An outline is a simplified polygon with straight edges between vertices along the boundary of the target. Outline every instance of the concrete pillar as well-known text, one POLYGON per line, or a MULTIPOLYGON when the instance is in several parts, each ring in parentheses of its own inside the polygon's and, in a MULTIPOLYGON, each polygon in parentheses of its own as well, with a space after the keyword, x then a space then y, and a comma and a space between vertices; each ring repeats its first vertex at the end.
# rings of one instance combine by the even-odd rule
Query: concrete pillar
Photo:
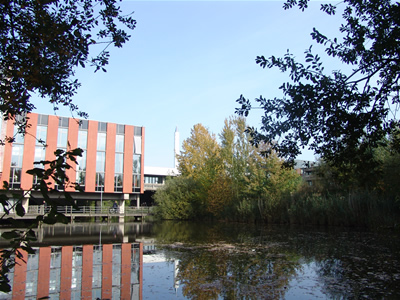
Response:
POLYGON ((30 194, 30 190, 29 192, 27 192, 22 200, 22 205, 25 211, 26 214, 28 212, 29 204, 30 194))

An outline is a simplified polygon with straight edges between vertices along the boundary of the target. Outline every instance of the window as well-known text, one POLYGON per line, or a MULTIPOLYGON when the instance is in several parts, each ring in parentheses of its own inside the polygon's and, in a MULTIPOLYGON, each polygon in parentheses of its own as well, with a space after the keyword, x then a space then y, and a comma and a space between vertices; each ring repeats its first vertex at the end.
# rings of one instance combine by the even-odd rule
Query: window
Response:
POLYGON ((97 141, 97 151, 105 151, 106 149, 106 133, 100 132, 98 132, 97 141))
POLYGON ((115 151, 120 153, 124 152, 124 135, 116 135, 116 149, 115 151))
POLYGON ((124 135, 125 133, 125 126, 123 125, 117 124, 116 133, 118 135, 124 135))
POLYGON ((69 118, 63 117, 59 117, 59 127, 66 128, 68 128, 69 118))
POLYGON ((141 148, 142 138, 138 136, 134 136, 134 153, 137 154, 141 154, 141 148))
POLYGON ((87 131, 79 130, 78 135, 78 148, 85 150, 87 149, 87 131))
POLYGON ((68 128, 58 128, 57 146, 57 148, 59 148, 65 150, 67 149, 68 139, 68 128))
POLYGON ((47 136, 47 126, 38 125, 37 127, 36 138, 36 145, 44 145, 46 144, 47 136))
POLYGON ((23 143, 19 144, 20 140, 15 140, 13 143, 12 148, 11 163, 10 172, 10 176, 9 185, 11 189, 16 189, 20 188, 21 180, 22 165, 23 155, 24 146, 23 143))
POLYGON ((88 134, 87 130, 87 126, 88 124, 87 120, 81 120, 79 125, 78 138, 78 144, 77 146, 83 150, 82 157, 77 156, 77 163, 76 168, 77 172, 76 177, 76 181, 80 186, 80 187, 84 189, 85 185, 86 173, 86 161, 87 139, 88 134))
POLYGON ((42 125, 47 126, 48 124, 48 115, 43 115, 39 114, 38 117, 38 125, 42 125))
POLYGON ((115 162, 114 187, 114 191, 118 192, 122 192, 123 182, 123 153, 120 153, 116 152, 115 157, 115 162))
POLYGON ((98 125, 98 132, 107 132, 107 123, 101 122, 99 122, 98 125))
POLYGON ((88 120, 80 120, 79 123, 79 130, 88 130, 88 120))
POLYGON ((135 127, 134 130, 134 136, 142 136, 142 128, 140 127, 135 127))
POLYGON ((135 192, 140 192, 140 182, 141 164, 141 155, 134 154, 133 159, 133 176, 132 191, 135 192))
POLYGON ((96 182, 95 191, 104 191, 105 166, 106 150, 106 139, 107 123, 101 122, 99 122, 98 125, 97 145, 96 162, 96 182))
POLYGON ((102 173, 96 172, 96 178, 95 187, 95 191, 104 191, 104 173, 102 173))

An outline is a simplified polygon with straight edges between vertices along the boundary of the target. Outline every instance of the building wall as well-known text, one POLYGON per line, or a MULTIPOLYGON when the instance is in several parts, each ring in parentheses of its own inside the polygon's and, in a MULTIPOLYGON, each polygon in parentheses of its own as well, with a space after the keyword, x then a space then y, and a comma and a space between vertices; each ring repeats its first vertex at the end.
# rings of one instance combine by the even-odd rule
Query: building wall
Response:
MULTIPOLYGON (((29 119, 26 134, 23 140, 22 167, 20 182, 20 189, 27 190, 32 187, 33 177, 25 172, 28 170, 34 168, 35 148, 37 145, 37 138, 38 118, 45 115, 40 115, 33 113, 28 114, 29 119)), ((87 132, 86 167, 85 192, 95 192, 100 190, 96 188, 96 164, 98 128, 100 122, 89 120, 87 132)), ((139 192, 132 189, 133 179, 133 158, 135 151, 134 146, 135 126, 129 125, 124 125, 123 182, 123 190, 118 192, 130 194, 139 192)), ((104 192, 109 193, 114 193, 114 180, 117 124, 111 123, 107 123, 105 155, 104 192)), ((48 116, 47 123, 46 145, 45 152, 45 160, 54 160, 59 136, 59 127, 60 117, 56 116, 48 116)), ((10 182, 10 170, 13 154, 13 145, 17 142, 5 144, 1 152, 0 162, 2 171, 0 175, 2 181, 10 182)), ((80 129, 79 120, 68 118, 68 131, 67 135, 68 145, 68 149, 75 149, 78 144, 78 134, 80 129)), ((143 193, 144 177, 144 128, 140 127, 136 127, 136 133, 141 132, 141 146, 139 151, 141 152, 140 187, 140 193, 143 193)), ((1 124, 7 128, 2 128, 3 135, 1 139, 14 136, 14 121, 8 121, 1 124)), ((72 168, 65 172, 72 182, 76 182, 76 176, 75 163, 69 162, 72 168)), ((73 191, 73 187, 70 187, 66 190, 73 191)))
POLYGON ((30 254, 19 248, 22 258, 16 258, 17 264, 9 275, 12 286, 12 291, 9 296, 13 299, 37 299, 43 297, 54 299, 142 299, 143 273, 143 243, 124 243, 122 244, 87 245, 78 246, 46 247, 37 248, 35 254, 30 254))

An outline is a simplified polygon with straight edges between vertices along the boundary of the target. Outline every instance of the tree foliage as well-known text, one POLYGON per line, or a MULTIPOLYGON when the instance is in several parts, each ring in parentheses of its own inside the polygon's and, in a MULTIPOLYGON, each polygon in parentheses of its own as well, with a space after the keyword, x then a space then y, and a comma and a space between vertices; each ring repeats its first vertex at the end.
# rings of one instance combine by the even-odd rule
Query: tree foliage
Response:
POLYGON ((116 0, 102 0, 98 1, 88 0, 1 0, 0 5, 0 73, 0 110, 6 119, 18 115, 22 115, 33 110, 35 105, 31 102, 31 96, 35 93, 44 98, 48 98, 55 108, 59 105, 67 106, 83 118, 87 114, 79 111, 77 106, 71 101, 80 84, 74 76, 77 67, 85 67, 87 63, 94 67, 96 71, 100 69, 104 71, 109 59, 108 45, 113 45, 120 48, 131 37, 116 25, 122 24, 131 29, 135 28, 136 21, 130 16, 123 16, 116 0), (96 56, 89 58, 89 49, 97 45, 101 45, 96 56))
MULTIPOLYGON (((377 164, 371 150, 384 144, 387 136, 398 131, 399 125, 397 111, 400 101, 399 95, 400 65, 400 6, 398 2, 387 0, 346 0, 340 3, 345 6, 343 12, 343 23, 340 27, 342 38, 328 37, 314 28, 311 37, 318 44, 325 46, 325 53, 342 64, 350 66, 351 72, 336 70, 331 73, 326 72, 319 55, 314 53, 311 47, 305 51, 305 63, 299 62, 289 51, 282 58, 273 56, 268 57, 258 56, 255 61, 263 68, 276 68, 289 74, 290 81, 283 83, 280 87, 284 96, 280 98, 269 99, 261 96, 255 100, 264 111, 261 129, 248 128, 256 143, 263 141, 271 144, 280 156, 292 160, 300 153, 302 148, 308 147, 332 165, 344 169, 358 169, 360 174, 377 164)), ((241 95, 237 101, 242 106, 236 110, 241 115, 247 116, 253 106, 251 102, 241 95)), ((303 10, 307 8, 308 0, 288 0, 284 5, 285 9, 297 6, 303 10)), ((330 15, 336 14, 337 7, 330 4, 321 4, 321 10, 330 15)))
MULTIPOLYGON (((91 65, 95 71, 101 70, 105 72, 109 59, 108 46, 120 47, 131 38, 120 26, 124 26, 128 29, 135 29, 136 21, 129 15, 123 15, 116 0, 0 0, 0 113, 5 120, 13 120, 20 134, 25 134, 27 123, 26 114, 32 111, 35 107, 31 100, 33 94, 48 99, 56 111, 60 105, 67 107, 81 117, 87 118, 87 114, 79 110, 72 100, 80 84, 75 75, 77 68, 91 65), (89 49, 97 51, 95 57, 89 58, 89 49)), ((76 156, 82 156, 81 148, 67 151, 57 150, 55 161, 45 161, 39 162, 46 168, 34 168, 27 173, 37 177, 39 184, 31 188, 40 192, 47 205, 51 207, 49 213, 38 216, 29 228, 4 232, 1 237, 11 241, 10 249, 1 250, 0 267, 0 291, 9 292, 10 287, 7 275, 15 264, 15 257, 23 258, 18 248, 31 253, 30 242, 36 238, 33 228, 42 222, 52 224, 66 221, 66 217, 57 211, 58 204, 68 202, 74 206, 72 196, 67 192, 53 194, 52 182, 64 188, 71 185, 79 190, 78 185, 70 181, 65 172, 72 167, 69 162, 76 163, 76 156)), ((4 209, 3 219, 13 210, 21 218, 25 213, 21 200, 25 197, 34 197, 27 191, 13 191, 12 198, 17 201, 11 206, 9 199, 8 183, 4 182, 4 192, 0 194, 0 203, 4 209)), ((7 218, 16 227, 24 227, 13 218, 7 218)), ((14 137, 5 137, 10 143, 14 137)))
POLYGON ((158 214, 161 218, 170 219, 188 219, 209 217, 221 219, 243 219, 250 220, 261 219, 266 220, 267 213, 272 214, 270 207, 278 206, 272 202, 280 203, 291 191, 295 190, 300 182, 299 177, 294 171, 282 168, 282 160, 275 156, 267 157, 261 155, 260 150, 251 144, 250 136, 245 133, 246 123, 244 118, 240 117, 226 119, 220 136, 220 144, 216 139, 205 127, 200 124, 195 125, 191 132, 191 136, 183 142, 183 149, 178 157, 180 176, 170 179, 163 189, 157 191, 155 196, 158 214), (249 205, 243 210, 244 201, 249 205), (267 208, 260 210, 261 206, 267 208))

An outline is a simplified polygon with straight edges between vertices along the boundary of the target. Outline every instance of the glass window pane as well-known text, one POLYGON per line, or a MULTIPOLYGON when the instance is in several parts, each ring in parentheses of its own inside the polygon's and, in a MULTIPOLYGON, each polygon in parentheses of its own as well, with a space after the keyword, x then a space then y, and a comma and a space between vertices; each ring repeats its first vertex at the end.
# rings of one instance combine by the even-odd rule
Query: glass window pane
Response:
POLYGON ((97 150, 100 151, 105 151, 106 149, 106 133, 102 132, 99 132, 97 138, 97 150))
POLYGON ((97 152, 96 157, 96 172, 104 172, 105 170, 105 152, 97 152))
POLYGON ((47 126, 39 126, 37 127, 36 140, 36 145, 46 143, 47 133, 47 126))
POLYGON ((14 139, 13 143, 17 143, 22 144, 24 143, 24 135, 22 133, 18 133, 18 128, 15 124, 14 129, 14 139))
POLYGON ((79 130, 78 135, 78 148, 80 148, 84 150, 87 149, 87 131, 85 131, 79 130))
POLYGON ((119 152, 124 152, 124 136, 122 135, 116 135, 116 150, 114 151, 119 152))
POLYGON ((137 154, 141 154, 141 146, 142 138, 139 136, 134 136, 134 153, 137 154))
POLYGON ((22 166, 23 149, 23 145, 14 144, 12 147, 12 153, 11 162, 11 166, 23 167, 22 166))
POLYGON ((141 172, 141 167, 140 163, 141 157, 140 155, 134 155, 133 158, 133 174, 140 174, 141 172))
POLYGON ((85 171, 86 169, 86 154, 85 150, 82 154, 82 157, 77 156, 77 162, 78 164, 76 165, 76 169, 80 171, 85 171))
POLYGON ((121 153, 116 153, 115 160, 115 173, 123 173, 123 154, 121 153))
POLYGON ((67 148, 68 138, 68 128, 59 128, 58 130, 57 147, 60 148, 67 148))

